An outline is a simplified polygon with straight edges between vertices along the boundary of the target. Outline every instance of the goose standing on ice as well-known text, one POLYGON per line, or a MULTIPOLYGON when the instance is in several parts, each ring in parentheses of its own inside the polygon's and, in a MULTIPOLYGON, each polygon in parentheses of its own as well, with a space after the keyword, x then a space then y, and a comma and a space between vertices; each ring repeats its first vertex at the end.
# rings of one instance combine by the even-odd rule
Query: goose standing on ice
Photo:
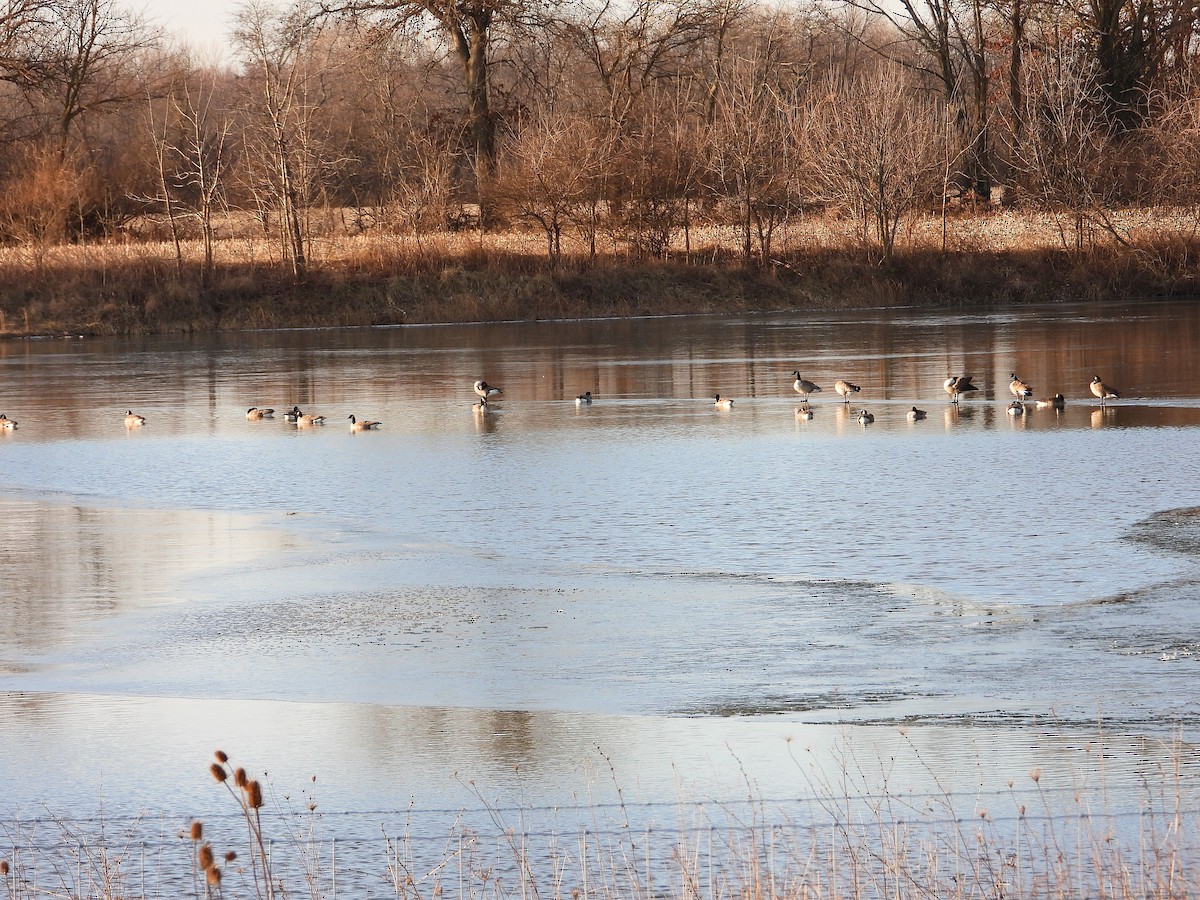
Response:
POLYGON ((1041 408, 1050 407, 1061 412, 1065 407, 1065 397, 1060 393, 1056 393, 1053 397, 1036 400, 1036 407, 1041 408))
POLYGON ((793 385, 793 389, 800 394, 807 401, 811 393, 821 392, 822 388, 810 381, 803 379, 798 370, 792 373, 795 379, 793 385))
POLYGON ((949 373, 947 379, 943 382, 943 387, 946 393, 950 395, 950 402, 958 404, 961 394, 980 390, 971 383, 971 376, 967 375, 955 376, 949 373))
POLYGON ((1090 384, 1090 391, 1101 401, 1100 405, 1103 406, 1106 400, 1113 399, 1119 399, 1120 395, 1118 391, 1113 387, 1102 382, 1098 375, 1095 374, 1090 384))
POLYGON ((1009 391, 1020 401, 1032 396, 1032 390, 1026 383, 1016 377, 1016 373, 1010 373, 1009 391))
POLYGON ((848 404, 850 401, 850 395, 861 390, 860 386, 844 380, 838 380, 834 386, 835 391, 844 398, 844 402, 848 404))
POLYGON ((482 399, 486 400, 496 398, 504 392, 499 388, 490 385, 484 380, 476 380, 473 386, 474 392, 482 399))

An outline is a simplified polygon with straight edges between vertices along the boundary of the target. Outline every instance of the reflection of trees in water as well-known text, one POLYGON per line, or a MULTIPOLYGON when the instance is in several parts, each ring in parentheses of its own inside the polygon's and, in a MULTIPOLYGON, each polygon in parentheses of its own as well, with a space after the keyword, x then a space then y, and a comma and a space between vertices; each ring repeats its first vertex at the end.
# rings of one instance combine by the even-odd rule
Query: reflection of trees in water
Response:
POLYGON ((69 645, 84 635, 90 624, 148 604, 174 599, 179 582, 197 569, 246 559, 279 540, 260 530, 258 539, 249 538, 249 529, 233 528, 229 515, 186 511, 101 509, 9 500, 0 505, 0 543, 5 575, 3 607, 7 624, 0 634, 0 645, 31 654, 69 645))
POLYGON ((574 718, 553 713, 522 710, 498 710, 446 707, 405 707, 370 705, 350 706, 354 721, 348 725, 356 737, 346 745, 358 747, 367 758, 353 761, 372 770, 392 768, 410 778, 413 771, 427 769, 438 772, 440 778, 455 776, 467 785, 479 778, 509 782, 519 770, 546 775, 548 770, 562 768, 565 749, 568 765, 574 770, 589 751, 585 737, 579 736, 574 718))

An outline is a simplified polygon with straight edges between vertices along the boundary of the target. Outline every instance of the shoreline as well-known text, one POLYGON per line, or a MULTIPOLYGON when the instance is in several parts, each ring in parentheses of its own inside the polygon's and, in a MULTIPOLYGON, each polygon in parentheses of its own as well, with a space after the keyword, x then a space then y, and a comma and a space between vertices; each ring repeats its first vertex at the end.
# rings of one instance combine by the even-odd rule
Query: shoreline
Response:
POLYGON ((266 244, 247 248, 231 239, 207 274, 190 246, 179 264, 162 244, 132 243, 53 248, 36 262, 17 249, 0 250, 0 338, 188 333, 350 327, 620 319, 712 314, 757 314, 851 310, 988 308, 1137 298, 1186 300, 1200 297, 1200 250, 1183 235, 1156 232, 1129 246, 1097 244, 1081 251, 1068 251, 1044 241, 976 239, 944 251, 927 236, 915 237, 886 264, 876 264, 867 250, 842 238, 822 243, 806 231, 764 266, 745 262, 718 245, 662 260, 632 258, 615 251, 596 257, 568 256, 554 265, 505 234, 470 237, 447 235, 415 245, 413 236, 375 235, 363 239, 333 238, 302 280, 292 278, 266 244))

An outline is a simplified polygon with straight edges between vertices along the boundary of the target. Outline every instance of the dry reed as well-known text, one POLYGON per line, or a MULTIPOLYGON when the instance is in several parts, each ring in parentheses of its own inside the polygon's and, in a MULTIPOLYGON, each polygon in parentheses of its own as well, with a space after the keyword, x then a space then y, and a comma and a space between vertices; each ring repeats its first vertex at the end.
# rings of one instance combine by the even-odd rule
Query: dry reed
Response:
MULTIPOLYGON (((592 823, 546 830, 543 824, 484 803, 484 821, 471 824, 461 815, 437 836, 410 819, 401 836, 385 838, 382 854, 366 847, 340 875, 316 861, 326 850, 314 837, 316 803, 307 803, 309 833, 285 833, 290 818, 251 805, 254 779, 241 789, 222 779, 248 830, 249 864, 237 867, 235 851, 225 852, 222 869, 209 842, 196 848, 191 896, 272 898, 307 893, 312 899, 377 895, 382 882, 390 896, 412 900, 455 897, 459 900, 798 900, 985 900, 1134 900, 1175 900, 1200 894, 1200 814, 1193 795, 1195 776, 1187 747, 1177 742, 1158 769, 1123 787, 1136 797, 1132 811, 1117 815, 1105 808, 1109 785, 1086 785, 1073 775, 1049 777, 1036 767, 1008 783, 1008 791, 965 799, 943 788, 921 795, 868 782, 849 753, 835 772, 811 771, 803 816, 776 809, 747 783, 747 798, 725 805, 681 803, 678 825, 632 820, 618 785, 616 806, 594 811, 592 823), (263 822, 284 828, 285 840, 268 846, 263 822), (299 861, 295 867, 277 870, 289 854, 299 861)), ((35 897, 106 898, 182 897, 177 880, 146 888, 147 870, 164 873, 170 861, 139 859, 129 835, 85 834, 60 824, 65 841, 41 843, 30 834, 9 834, 10 850, 0 866, 0 880, 7 900, 30 900, 35 897)), ((195 820, 178 835, 193 848, 204 833, 195 820)), ((941 773, 926 772, 938 785, 941 773)))
POLYGON ((1110 215, 1111 234, 1097 229, 1083 253, 1064 248, 1060 224, 1048 215, 1007 210, 913 219, 901 237, 896 257, 886 266, 876 264, 854 221, 812 214, 789 221, 774 240, 771 259, 742 259, 734 230, 718 223, 689 230, 687 249, 673 245, 663 259, 638 258, 612 236, 594 258, 579 240, 566 240, 562 258, 551 266, 535 233, 396 234, 375 230, 351 234, 332 227, 312 239, 310 276, 298 283, 291 279, 269 240, 235 223, 224 229, 211 275, 203 273, 200 241, 184 241, 182 269, 176 268, 172 243, 150 240, 50 247, 36 256, 18 247, 0 248, 0 334, 131 333, 326 325, 357 325, 512 320, 892 305, 947 305, 1190 293, 1196 291, 1200 250, 1195 215, 1186 210, 1130 210, 1110 215))

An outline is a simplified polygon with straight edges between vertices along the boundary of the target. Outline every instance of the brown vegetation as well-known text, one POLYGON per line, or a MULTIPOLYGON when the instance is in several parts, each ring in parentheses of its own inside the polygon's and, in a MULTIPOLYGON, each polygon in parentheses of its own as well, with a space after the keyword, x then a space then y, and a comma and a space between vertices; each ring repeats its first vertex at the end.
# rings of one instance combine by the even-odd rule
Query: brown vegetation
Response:
POLYGON ((1200 131, 1200 18, 1183 0, 1050 0, 911 0, 758 7, 739 0, 641 0, 619 5, 581 0, 556 5, 430 0, 246 3, 237 15, 232 64, 198 62, 110 0, 19 0, 0 14, 0 333, 166 330, 767 309, 839 304, 994 302, 1194 291, 1200 180, 1195 144, 1200 131))
MULTIPOLYGON (((1113 812, 1108 797, 1118 792, 1094 772, 1085 770, 1049 776, 1037 768, 1012 775, 1005 792, 925 793, 890 788, 848 762, 842 772, 810 771, 804 796, 792 798, 790 814, 754 795, 726 804, 680 802, 677 818, 651 824, 632 821, 625 806, 592 809, 593 820, 579 827, 531 828, 525 817, 541 810, 501 810, 479 797, 487 821, 471 824, 464 810, 453 825, 428 827, 413 810, 382 813, 384 839, 332 842, 320 833, 321 819, 311 794, 301 812, 286 800, 263 807, 260 783, 251 779, 240 789, 229 783, 229 763, 219 763, 242 829, 214 821, 219 843, 243 842, 245 856, 232 849, 219 855, 198 820, 179 831, 176 841, 148 838, 135 821, 126 833, 86 830, 63 821, 28 822, 8 833, 0 862, 0 898, 230 897, 263 899, 290 896, 386 895, 407 900, 456 896, 459 900, 660 897, 666 900, 808 900, 1024 898, 1151 898, 1161 900, 1194 896, 1200 885, 1193 779, 1177 741, 1169 752, 1121 789, 1136 810, 1113 812), (392 838, 397 819, 405 821, 403 834, 392 838)), ((1089 754, 1105 755, 1099 747, 1085 743, 1089 754)))
POLYGON ((484 321, 919 305, 942 306, 1196 293, 1196 263, 1200 242, 1180 236, 1188 222, 1165 213, 1114 216, 1110 224, 1137 244, 1137 251, 1107 240, 1079 254, 1062 251, 1063 235, 1074 235, 1075 223, 1007 211, 953 219, 947 252, 942 252, 942 220, 934 215, 910 221, 897 238, 900 251, 882 267, 852 221, 812 217, 787 222, 776 232, 770 266, 742 266, 740 240, 734 227, 693 228, 691 253, 671 252, 662 259, 632 259, 609 253, 595 259, 578 239, 563 240, 564 250, 550 266, 536 233, 389 235, 373 232, 328 237, 312 243, 310 275, 298 282, 272 260, 273 242, 260 236, 217 240, 210 269, 203 238, 175 243, 145 240, 102 244, 0 249, 0 334, 106 334, 260 328, 484 321))

